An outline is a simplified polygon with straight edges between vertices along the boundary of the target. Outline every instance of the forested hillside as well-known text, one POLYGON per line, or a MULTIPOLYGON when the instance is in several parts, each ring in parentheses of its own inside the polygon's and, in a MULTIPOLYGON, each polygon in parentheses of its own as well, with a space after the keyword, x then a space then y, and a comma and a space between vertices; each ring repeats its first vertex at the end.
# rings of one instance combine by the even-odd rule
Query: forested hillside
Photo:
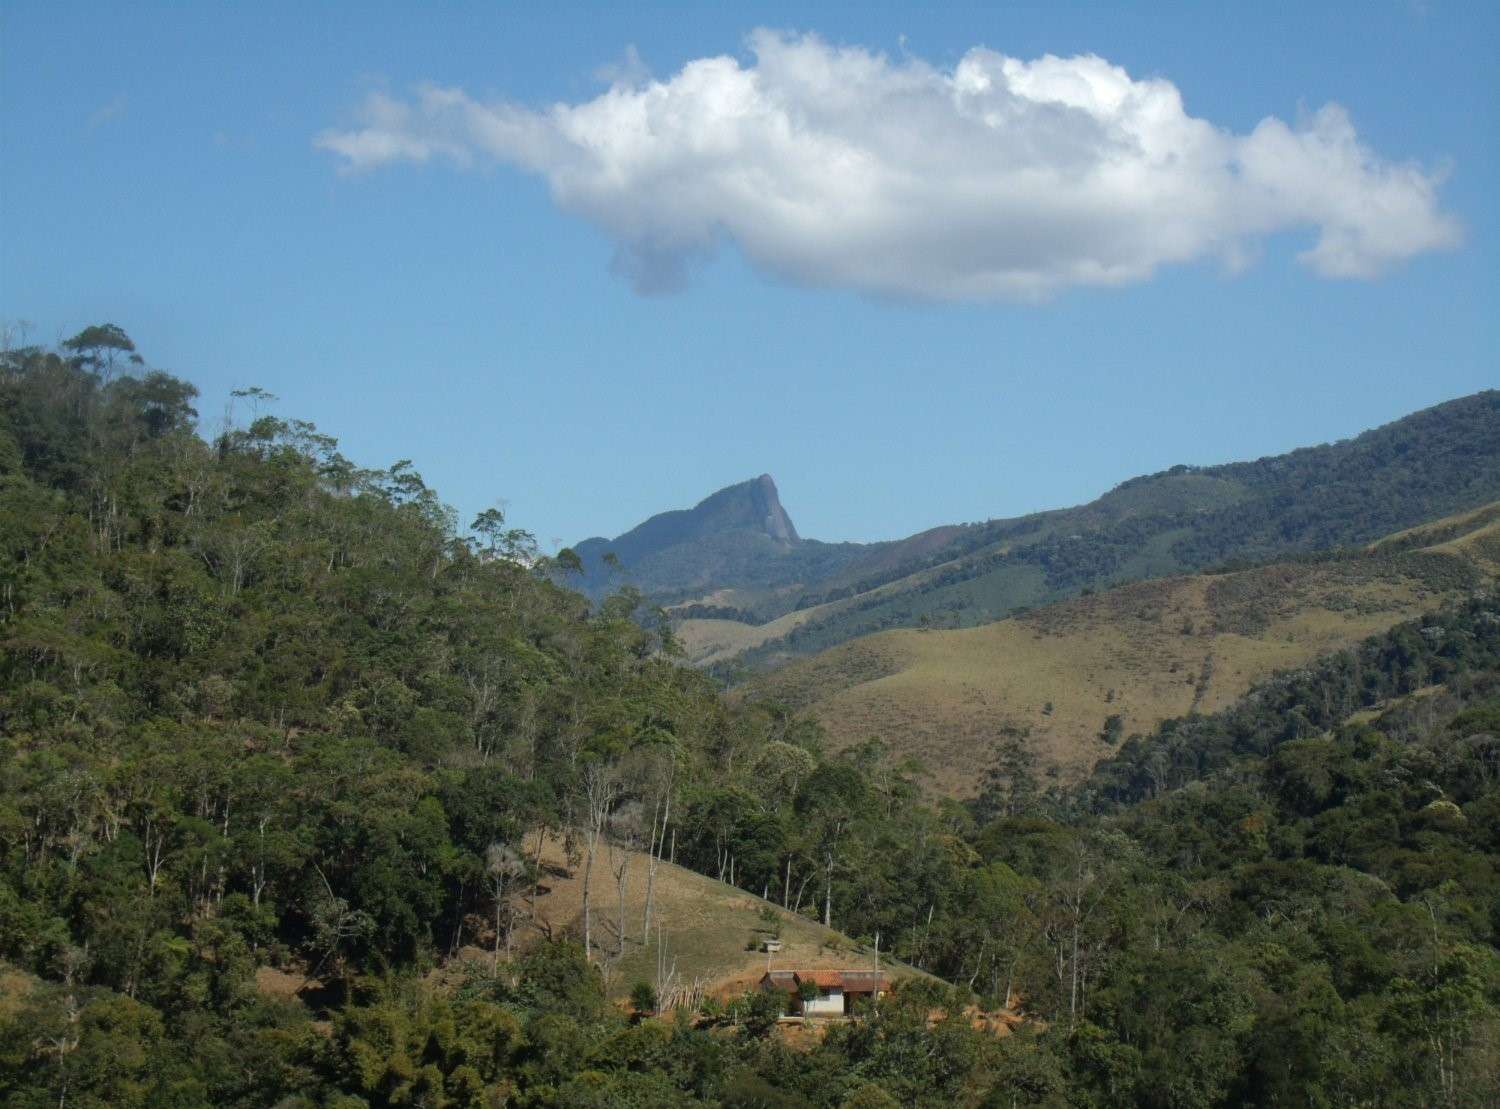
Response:
POLYGON ((974 802, 925 801, 919 776, 872 744, 830 754, 820 727, 773 703, 728 707, 700 674, 677 663, 670 629, 622 591, 596 607, 552 582, 524 535, 490 512, 464 530, 408 463, 361 470, 311 425, 270 414, 272 398, 246 390, 241 421, 208 441, 197 434, 191 385, 137 364, 124 332, 100 326, 53 350, 6 351, 0 377, 0 1102, 20 1106, 773 1106, 1228 1104, 1491 1105, 1500 1095, 1500 797, 1496 603, 1488 592, 1387 634, 1353 656, 1279 678, 1210 726, 1189 720, 1123 746, 1120 763, 1074 794, 1049 785, 1021 744, 1004 747, 974 802), (873 1013, 797 1044, 776 1032, 777 995, 714 997, 656 1018, 659 979, 634 983, 630 1012, 606 1000, 605 973, 672 944, 671 924, 615 914, 614 847, 669 858, 810 917, 952 983, 907 983, 873 1013), (548 940, 521 936, 548 872, 532 852, 543 830, 562 843, 568 878, 595 892, 548 940), (970 1026, 974 1000, 1025 1016, 1009 1037, 970 1026), (271 991, 267 977, 310 988, 271 991))

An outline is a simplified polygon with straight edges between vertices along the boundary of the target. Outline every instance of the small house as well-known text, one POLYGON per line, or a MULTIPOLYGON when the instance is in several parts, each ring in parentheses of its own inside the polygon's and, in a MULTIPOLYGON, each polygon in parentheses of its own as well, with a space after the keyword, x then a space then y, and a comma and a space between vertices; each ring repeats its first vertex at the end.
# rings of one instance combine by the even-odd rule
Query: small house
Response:
POLYGON ((769 971, 760 981, 762 991, 788 994, 788 1012, 806 1017, 852 1016, 854 1002, 864 999, 874 1000, 884 995, 889 985, 885 975, 877 971, 855 971, 822 969, 769 971))

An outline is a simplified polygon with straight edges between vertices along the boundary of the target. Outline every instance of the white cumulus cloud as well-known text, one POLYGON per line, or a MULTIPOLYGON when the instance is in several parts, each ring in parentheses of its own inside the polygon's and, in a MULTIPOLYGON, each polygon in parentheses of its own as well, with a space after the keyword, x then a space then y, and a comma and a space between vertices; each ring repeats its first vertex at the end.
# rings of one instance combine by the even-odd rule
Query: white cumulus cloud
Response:
POLYGON ((395 162, 506 163, 545 177, 557 206, 598 226, 617 244, 616 266, 644 292, 678 288, 694 265, 731 242, 757 267, 791 282, 926 299, 1032 299, 1069 286, 1124 284, 1148 279, 1160 265, 1212 258, 1240 266, 1267 234, 1302 230, 1313 244, 1299 258, 1322 276, 1371 277, 1415 255, 1457 245, 1460 227, 1438 204, 1439 173, 1382 158, 1361 142, 1344 110, 1333 103, 1292 125, 1270 116, 1242 136, 1186 113, 1177 87, 1161 78, 1138 79, 1096 55, 1019 60, 985 48, 970 49, 952 69, 763 29, 748 38, 752 64, 725 55, 694 60, 668 80, 649 80, 637 63, 622 68, 610 88, 592 100, 537 110, 509 102, 483 102, 458 89, 424 85, 407 98, 370 94, 354 128, 326 130, 315 143, 339 156, 347 170, 368 170, 395 162))

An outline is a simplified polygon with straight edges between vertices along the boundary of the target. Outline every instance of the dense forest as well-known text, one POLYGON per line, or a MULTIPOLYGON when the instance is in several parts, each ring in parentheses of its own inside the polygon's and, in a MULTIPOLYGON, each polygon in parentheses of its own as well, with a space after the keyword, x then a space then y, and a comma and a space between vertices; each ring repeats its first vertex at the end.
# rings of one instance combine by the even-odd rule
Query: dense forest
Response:
POLYGON ((239 418, 204 438, 191 384, 147 367, 123 330, 102 324, 53 349, 7 350, 0 367, 0 1097, 15 1106, 292 1106, 1491 1105, 1500 1097, 1500 604, 1492 592, 1257 689, 1235 709, 1132 738, 1077 792, 1047 787, 1018 738, 998 748, 985 791, 969 806, 926 797, 920 766, 892 764, 877 745, 827 752, 818 728, 770 702, 728 707, 705 676, 678 664, 670 626, 626 588, 592 605, 495 509, 463 526, 407 462, 362 470, 311 424, 273 414, 274 398, 253 388, 236 396, 239 418), (536 867, 528 848, 547 830, 568 837, 584 870, 613 841, 662 855, 835 926, 941 979, 905 986, 866 1017, 799 1047, 775 1032, 775 995, 745 995, 657 1015, 647 988, 627 1008, 608 998, 588 904, 577 933, 513 945, 536 867), (257 991, 259 967, 319 977, 326 989, 310 1002, 257 991), (1022 1013, 1019 1030, 1003 1038, 970 1025, 971 1003, 1022 1013), (432 974, 465 945, 494 952, 454 977, 432 974))

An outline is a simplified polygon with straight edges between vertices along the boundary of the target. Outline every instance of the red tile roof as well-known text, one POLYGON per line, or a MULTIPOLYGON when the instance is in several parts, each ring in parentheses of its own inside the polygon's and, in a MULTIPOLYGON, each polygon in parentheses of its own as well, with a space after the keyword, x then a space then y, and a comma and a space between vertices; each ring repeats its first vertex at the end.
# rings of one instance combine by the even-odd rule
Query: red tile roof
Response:
POLYGON ((883 973, 875 971, 853 971, 822 968, 792 971, 778 970, 768 972, 761 980, 762 986, 791 993, 798 993, 801 983, 808 982, 823 990, 839 989, 844 992, 859 993, 883 992, 889 988, 889 981, 883 973))
POLYGON ((822 989, 843 988, 844 972, 837 970, 804 970, 795 972, 798 979, 803 982, 812 982, 822 989))

